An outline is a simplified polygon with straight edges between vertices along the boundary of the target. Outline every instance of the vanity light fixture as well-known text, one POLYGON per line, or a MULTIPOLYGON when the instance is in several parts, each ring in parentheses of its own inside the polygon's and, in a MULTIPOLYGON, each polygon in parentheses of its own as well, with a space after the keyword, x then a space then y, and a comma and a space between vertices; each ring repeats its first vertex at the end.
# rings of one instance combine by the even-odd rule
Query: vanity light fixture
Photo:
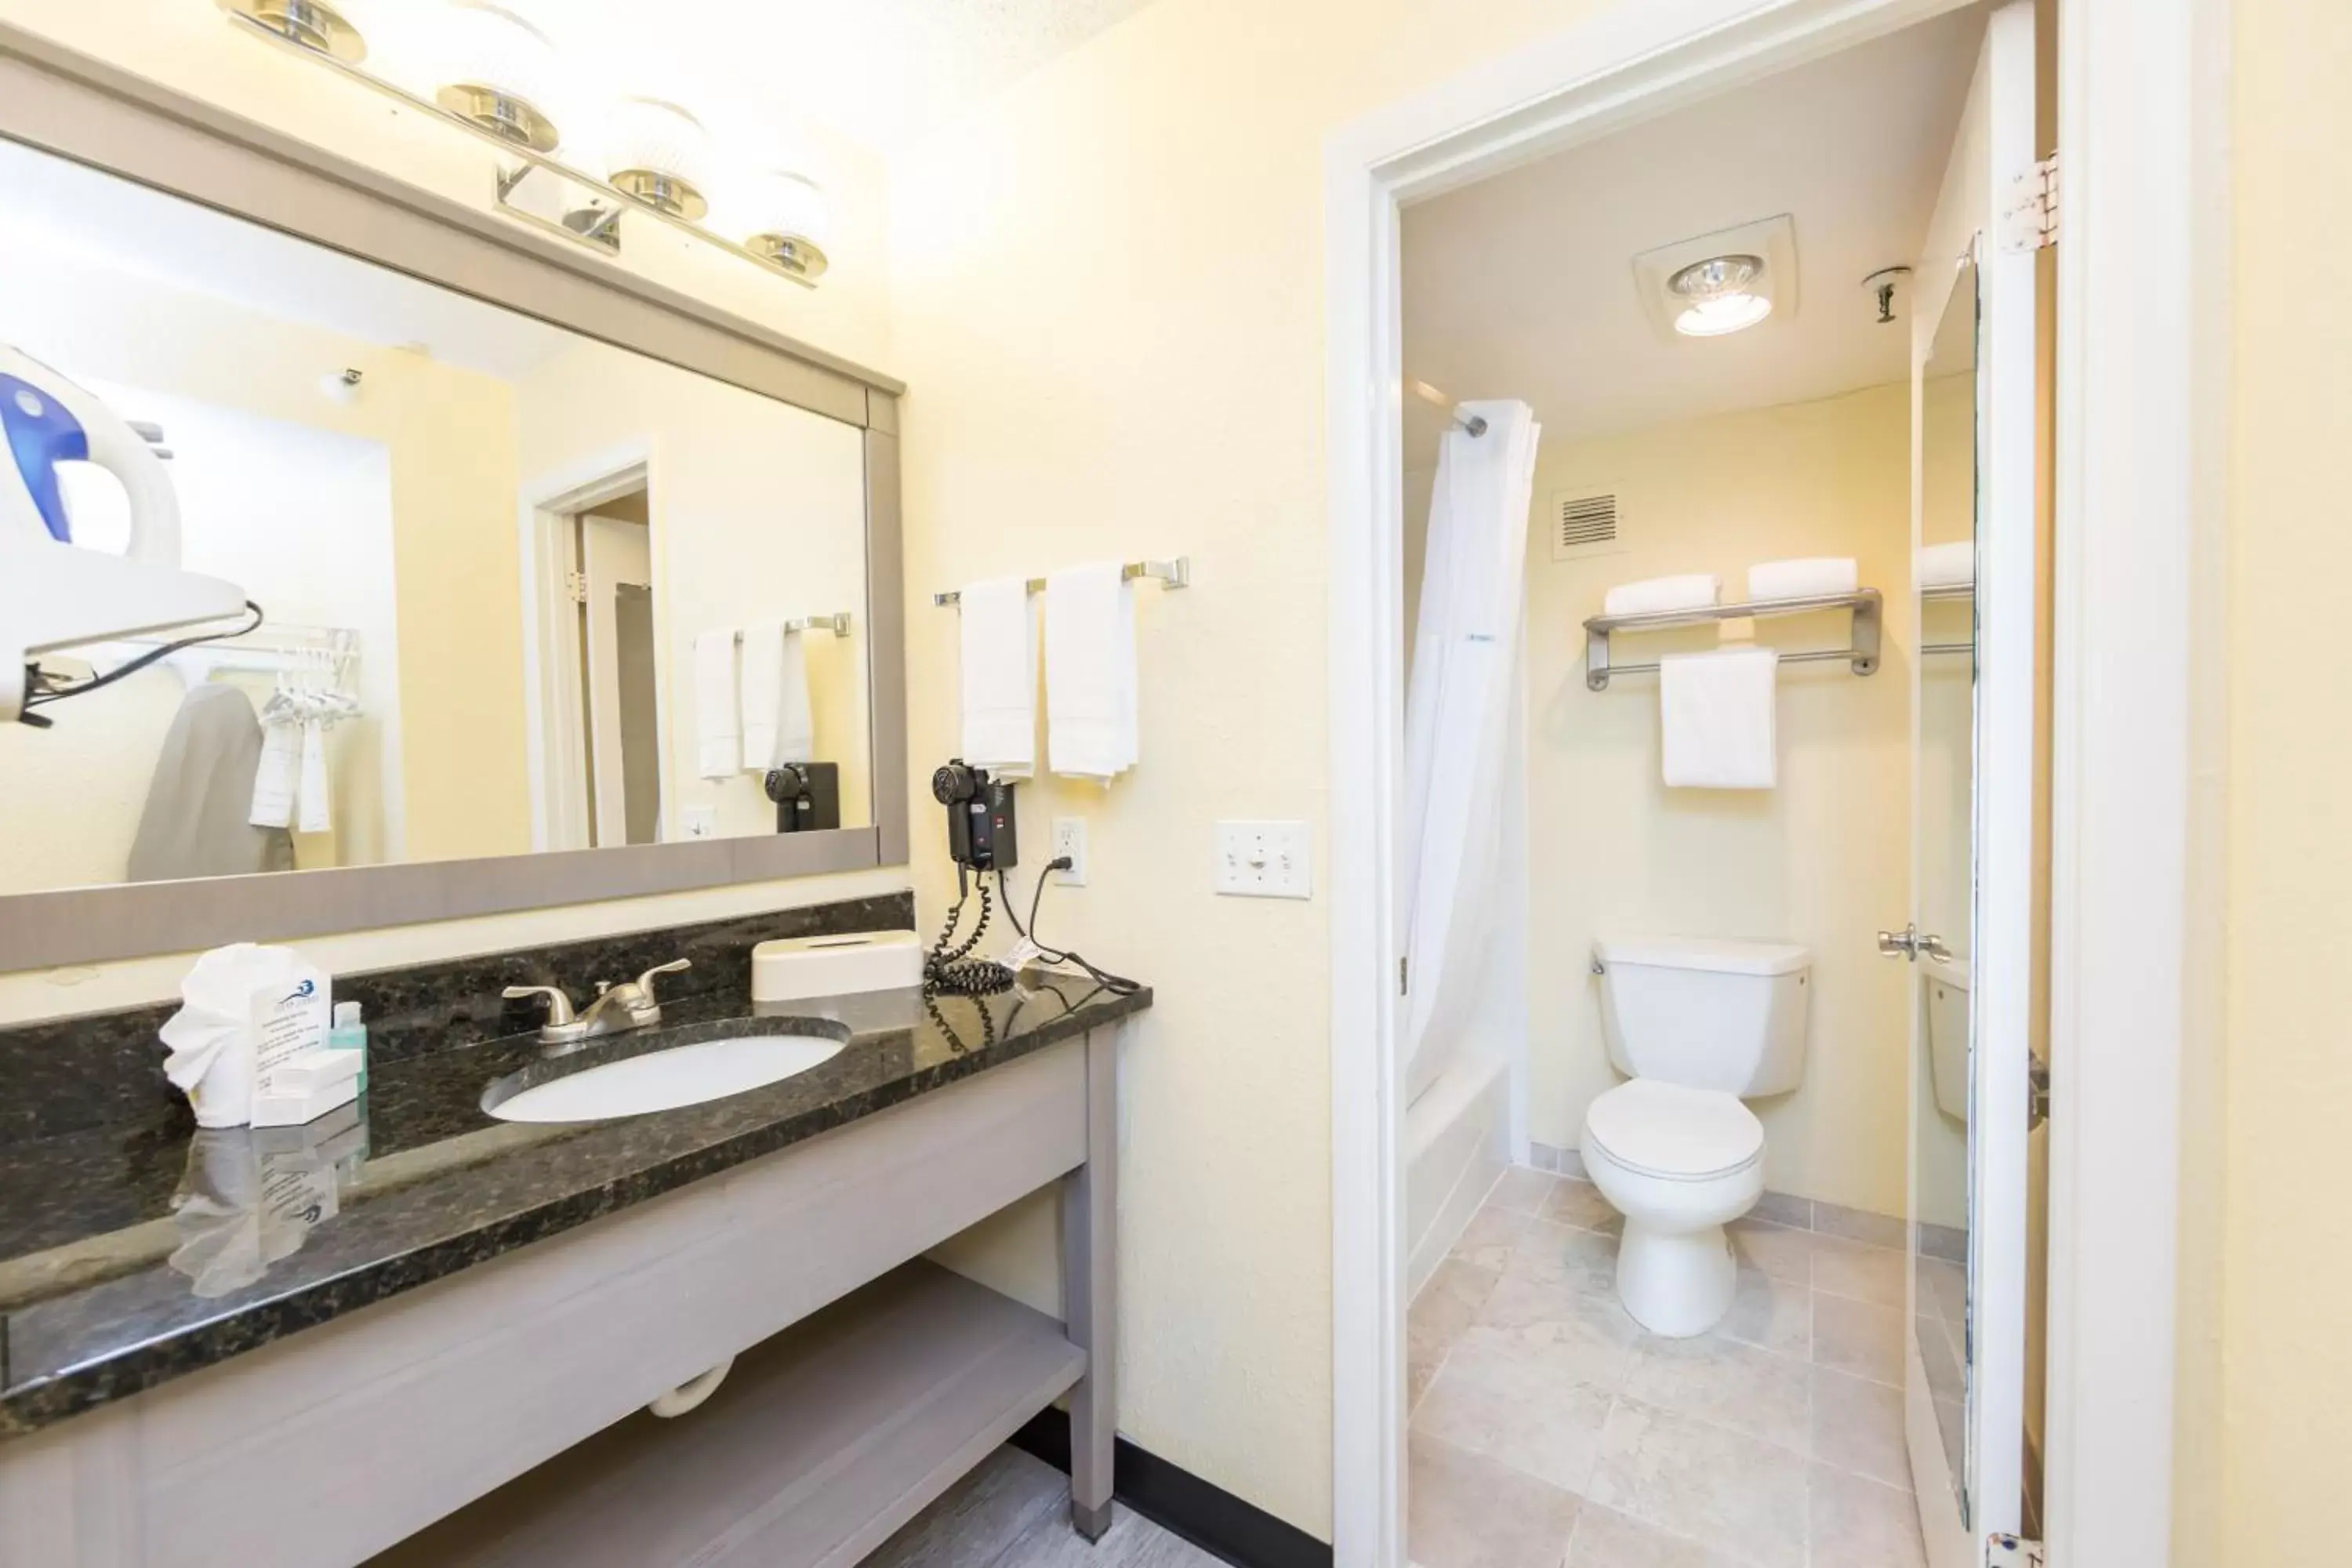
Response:
POLYGON ((485 0, 448 0, 446 37, 453 57, 446 78, 434 94, 438 105, 452 115, 509 143, 539 153, 551 153, 562 142, 561 131, 551 114, 561 69, 553 46, 542 33, 514 13, 485 0))
POLYGON ((750 229, 744 240, 745 247, 772 264, 811 280, 822 275, 830 264, 825 251, 831 222, 822 190, 805 175, 773 170, 761 173, 748 181, 744 207, 750 229))
MULTIPOLYGON (((259 37, 330 68, 409 109, 447 121, 500 146, 509 161, 497 170, 493 195, 500 212, 613 257, 620 254, 624 216, 645 213, 806 288, 828 269, 828 217, 823 193, 807 176, 786 171, 768 171, 748 178, 739 205, 730 173, 729 204, 744 222, 705 226, 722 158, 698 118, 677 103, 655 97, 625 97, 609 104, 608 119, 585 138, 601 148, 600 177, 556 155, 575 100, 564 63, 548 36, 516 10, 492 0, 427 0, 440 25, 392 28, 408 68, 363 66, 369 47, 354 15, 368 22, 421 21, 423 17, 378 12, 371 0, 214 0, 233 23, 259 37)), ((412 8, 421 0, 392 0, 412 8)))
POLYGON ((222 9, 254 26, 304 48, 346 61, 356 62, 365 58, 366 48, 362 36, 341 12, 317 0, 217 0, 222 9))
POLYGON ((655 209, 690 220, 701 219, 709 210, 704 190, 711 151, 709 134, 698 119, 677 104, 652 98, 628 98, 614 106, 606 161, 609 183, 627 195, 655 209))
POLYGON ((1755 289, 1765 271, 1763 258, 1742 253, 1712 257, 1679 268, 1667 279, 1670 293, 1687 303, 1674 321, 1675 331, 1686 336, 1707 337, 1726 335, 1758 324, 1771 313, 1772 300, 1755 289))

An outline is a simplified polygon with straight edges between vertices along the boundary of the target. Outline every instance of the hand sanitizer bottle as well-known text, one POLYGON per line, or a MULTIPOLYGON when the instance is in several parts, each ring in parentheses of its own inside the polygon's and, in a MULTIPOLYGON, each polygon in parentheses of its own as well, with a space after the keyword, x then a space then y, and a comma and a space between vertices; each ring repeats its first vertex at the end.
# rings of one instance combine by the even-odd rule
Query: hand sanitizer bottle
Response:
POLYGON ((364 1094, 368 1083, 365 1053, 367 1046, 367 1031, 362 1020, 361 1007, 357 1002, 348 1001, 335 1004, 332 1014, 332 1026, 327 1035, 325 1044, 330 1049, 352 1049, 362 1053, 357 1082, 357 1092, 364 1094))

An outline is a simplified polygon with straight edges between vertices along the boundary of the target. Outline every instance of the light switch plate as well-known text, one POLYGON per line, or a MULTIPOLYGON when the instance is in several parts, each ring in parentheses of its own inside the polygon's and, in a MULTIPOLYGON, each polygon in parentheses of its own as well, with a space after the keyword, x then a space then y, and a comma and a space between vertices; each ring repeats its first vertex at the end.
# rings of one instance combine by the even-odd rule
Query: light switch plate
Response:
POLYGON ((1087 839, 1086 819, 1058 816, 1052 820, 1052 860, 1067 857, 1072 864, 1067 870, 1054 873, 1054 880, 1058 886, 1081 887, 1086 886, 1087 872, 1087 839))
POLYGON ((1308 900, 1312 894, 1310 825, 1297 821, 1230 821, 1218 823, 1216 890, 1221 895, 1308 900))

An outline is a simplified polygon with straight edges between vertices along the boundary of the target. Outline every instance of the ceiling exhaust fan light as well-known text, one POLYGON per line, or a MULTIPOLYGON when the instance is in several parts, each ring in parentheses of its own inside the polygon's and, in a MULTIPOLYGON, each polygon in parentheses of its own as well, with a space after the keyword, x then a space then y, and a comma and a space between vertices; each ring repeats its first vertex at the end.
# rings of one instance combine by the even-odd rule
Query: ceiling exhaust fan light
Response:
POLYGON ((1681 312, 1675 321, 1675 331, 1686 336, 1704 337, 1720 336, 1743 330, 1763 321, 1771 313, 1772 302, 1769 298, 1742 292, 1725 295, 1700 301, 1681 312))
POLYGON ((478 0, 451 0, 446 19, 446 41, 452 65, 434 98, 443 109, 515 144, 541 153, 552 153, 562 140, 551 109, 559 96, 561 66, 551 43, 542 33, 510 10, 478 0))

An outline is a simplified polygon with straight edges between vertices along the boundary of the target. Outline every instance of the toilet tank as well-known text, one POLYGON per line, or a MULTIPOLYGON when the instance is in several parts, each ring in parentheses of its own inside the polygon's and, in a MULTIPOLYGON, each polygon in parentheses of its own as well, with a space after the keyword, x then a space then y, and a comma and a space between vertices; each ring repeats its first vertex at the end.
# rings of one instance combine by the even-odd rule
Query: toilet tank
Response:
POLYGON ((1968 1123, 1969 1104, 1970 974, 1967 961, 1957 958, 1924 961, 1918 968, 1925 1003, 1923 1025, 1927 1042, 1934 1101, 1939 1112, 1963 1126, 1968 1123))
POLYGON ((1621 1070, 1633 1076, 1752 1098, 1794 1089, 1802 1076, 1809 1010, 1810 952, 1794 944, 1666 937, 1601 940, 1593 950, 1601 976, 1603 1032, 1609 1058, 1621 1070))

